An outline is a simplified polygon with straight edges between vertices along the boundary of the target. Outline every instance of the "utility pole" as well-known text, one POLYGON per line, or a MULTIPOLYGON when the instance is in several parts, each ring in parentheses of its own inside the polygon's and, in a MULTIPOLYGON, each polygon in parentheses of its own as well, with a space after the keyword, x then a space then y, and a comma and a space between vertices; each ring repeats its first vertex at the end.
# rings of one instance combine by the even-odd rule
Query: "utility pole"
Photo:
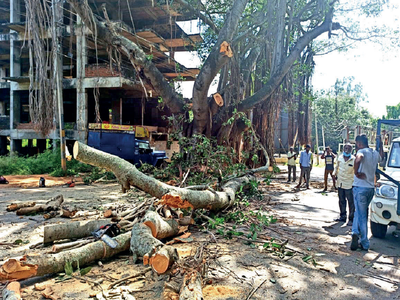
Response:
POLYGON ((55 88, 54 95, 57 101, 58 105, 59 133, 60 140, 61 158, 61 166, 64 171, 66 171, 66 158, 65 149, 66 145, 65 140, 64 119, 63 102, 62 79, 63 75, 62 66, 62 46, 61 42, 62 34, 59 24, 63 22, 62 1, 60 0, 52 0, 52 13, 53 17, 52 32, 53 54, 53 76, 55 84, 55 88))
POLYGON ((317 165, 319 165, 319 147, 318 136, 317 121, 317 115, 315 112, 315 134, 316 138, 317 154, 317 165))
POLYGON ((324 128, 322 125, 322 132, 323 146, 324 150, 325 148, 325 143, 324 132, 324 128))

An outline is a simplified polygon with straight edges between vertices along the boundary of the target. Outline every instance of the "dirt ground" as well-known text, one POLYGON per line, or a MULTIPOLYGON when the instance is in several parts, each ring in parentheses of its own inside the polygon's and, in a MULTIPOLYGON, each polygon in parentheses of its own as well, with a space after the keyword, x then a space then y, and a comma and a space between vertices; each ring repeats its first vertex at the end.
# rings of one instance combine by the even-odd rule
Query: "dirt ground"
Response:
MULTIPOLYGON (((210 264, 207 284, 203 287, 204 299, 246 299, 250 293, 257 289, 250 299, 400 299, 400 272, 399 268, 400 248, 400 239, 395 228, 390 228, 384 240, 371 238, 371 249, 367 252, 359 250, 353 252, 349 250, 350 238, 350 227, 345 224, 332 221, 338 216, 337 196, 335 192, 322 193, 321 178, 323 169, 314 167, 312 175, 312 189, 296 191, 293 183, 287 184, 285 174, 278 175, 268 186, 265 182, 260 185, 263 197, 259 200, 253 199, 250 203, 249 210, 256 210, 262 208, 263 213, 276 217, 278 222, 270 225, 258 233, 258 240, 270 240, 271 237, 281 241, 288 240, 287 249, 295 255, 281 258, 277 252, 267 252, 259 242, 249 246, 243 238, 226 239, 213 231, 204 232, 195 225, 189 228, 194 241, 186 244, 174 244, 182 257, 192 254, 202 243, 207 243, 217 258, 210 264)), ((10 183, 7 187, 0 185, 0 258, 3 262, 9 258, 20 256, 26 253, 47 253, 50 248, 29 249, 33 245, 43 241, 43 229, 46 224, 72 221, 68 219, 55 218, 46 220, 41 215, 17 217, 14 212, 6 212, 6 205, 15 202, 35 201, 42 204, 57 194, 63 194, 66 206, 76 208, 81 211, 98 212, 93 216, 77 220, 101 218, 103 211, 111 206, 120 211, 133 207, 149 196, 137 190, 133 190, 126 194, 121 194, 119 184, 96 184, 89 186, 79 183, 73 188, 61 187, 70 178, 65 178, 54 180, 45 175, 47 188, 36 188, 39 178, 27 178, 6 176, 10 183), (18 245, 9 245, 19 238, 25 243, 18 245)), ((88 299, 100 291, 98 287, 87 281, 75 279, 62 281, 58 274, 21 281, 24 299, 44 299, 39 291, 34 290, 34 283, 43 282, 51 285, 54 293, 62 299, 88 299)), ((96 262, 85 278, 91 281, 102 279, 101 287, 105 290, 115 280, 126 277, 144 269, 143 264, 133 264, 130 253, 124 253, 111 259, 102 261, 102 267, 96 262)), ((136 299, 162 299, 164 281, 169 280, 169 275, 158 276, 150 272, 138 280, 125 282, 124 286, 129 287, 136 299)))

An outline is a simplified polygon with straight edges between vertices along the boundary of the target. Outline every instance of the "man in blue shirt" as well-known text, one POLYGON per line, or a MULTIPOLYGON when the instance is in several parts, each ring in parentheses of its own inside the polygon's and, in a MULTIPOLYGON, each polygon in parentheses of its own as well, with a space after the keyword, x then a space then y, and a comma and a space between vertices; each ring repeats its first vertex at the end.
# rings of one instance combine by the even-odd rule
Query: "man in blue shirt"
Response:
POLYGON ((299 162, 301 171, 299 184, 295 188, 300 188, 302 182, 303 176, 305 177, 306 187, 308 189, 309 189, 310 171, 311 173, 312 165, 312 155, 311 150, 310 152, 311 146, 307 143, 305 150, 300 153, 300 157, 299 162))

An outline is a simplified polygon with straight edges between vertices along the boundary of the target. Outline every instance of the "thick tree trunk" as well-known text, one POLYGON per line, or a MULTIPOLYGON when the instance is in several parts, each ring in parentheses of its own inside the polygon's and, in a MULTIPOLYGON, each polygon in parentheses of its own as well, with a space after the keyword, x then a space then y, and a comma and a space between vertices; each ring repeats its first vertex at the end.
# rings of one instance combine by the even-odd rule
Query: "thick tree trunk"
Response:
POLYGON ((125 233, 113 238, 119 245, 115 248, 111 248, 102 241, 98 241, 73 250, 57 253, 59 254, 31 255, 25 255, 21 260, 11 259, 7 260, 0 268, 0 281, 11 280, 19 280, 37 276, 42 276, 48 274, 63 272, 66 262, 71 262, 74 268, 77 267, 76 263, 78 260, 80 268, 95 261, 111 257, 121 252, 129 250, 130 239, 131 233, 125 233))
MULTIPOLYGON (((175 208, 204 208, 212 210, 220 210, 229 207, 234 203, 236 192, 241 186, 249 183, 255 177, 249 174, 228 182, 222 187, 223 192, 206 190, 202 191, 197 191, 184 188, 180 188, 168 185, 142 173, 133 165, 122 159, 116 156, 97 150, 79 142, 75 142, 74 149, 74 157, 79 161, 106 169, 113 172, 121 185, 124 192, 134 186, 160 199, 160 203, 175 208)), ((265 171, 265 169, 252 170, 254 173, 258 171, 265 171)))
POLYGON ((92 232, 98 229, 102 226, 110 223, 110 220, 105 219, 103 220, 96 220, 88 221, 72 222, 61 224, 48 225, 44 227, 44 234, 43 239, 45 244, 58 240, 67 239, 73 239, 85 237, 90 236, 92 232))

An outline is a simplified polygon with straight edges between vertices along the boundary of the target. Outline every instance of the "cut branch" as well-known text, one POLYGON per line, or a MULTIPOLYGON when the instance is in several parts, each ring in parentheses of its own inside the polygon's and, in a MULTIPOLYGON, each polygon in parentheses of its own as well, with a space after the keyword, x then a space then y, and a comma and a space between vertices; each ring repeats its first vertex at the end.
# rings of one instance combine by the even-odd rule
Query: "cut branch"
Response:
POLYGON ((62 195, 59 195, 49 200, 46 204, 40 205, 36 205, 31 207, 27 207, 21 208, 15 212, 18 215, 26 215, 41 212, 46 212, 55 211, 59 209, 64 200, 62 195))
POLYGON ((37 276, 56 273, 63 271, 66 263, 70 261, 75 269, 77 266, 76 261, 82 267, 95 261, 111 257, 121 252, 129 250, 130 233, 125 233, 113 238, 119 245, 115 248, 111 248, 102 241, 98 241, 79 248, 54 254, 36 255, 25 255, 21 260, 13 259, 7 260, 0 268, 0 281, 13 280, 19 280, 37 276))
POLYGON ((130 186, 134 186, 160 199, 160 203, 175 208, 204 208, 214 210, 220 210, 229 207, 234 203, 236 192, 241 186, 249 183, 255 177, 250 173, 240 178, 236 178, 228 182, 222 186, 222 192, 206 190, 204 191, 197 191, 184 188, 180 188, 168 185, 142 173, 133 165, 122 159, 116 156, 97 150, 79 142, 75 142, 73 151, 75 159, 85 163, 100 167, 108 170, 114 173, 121 185, 124 192, 130 189, 130 186))

